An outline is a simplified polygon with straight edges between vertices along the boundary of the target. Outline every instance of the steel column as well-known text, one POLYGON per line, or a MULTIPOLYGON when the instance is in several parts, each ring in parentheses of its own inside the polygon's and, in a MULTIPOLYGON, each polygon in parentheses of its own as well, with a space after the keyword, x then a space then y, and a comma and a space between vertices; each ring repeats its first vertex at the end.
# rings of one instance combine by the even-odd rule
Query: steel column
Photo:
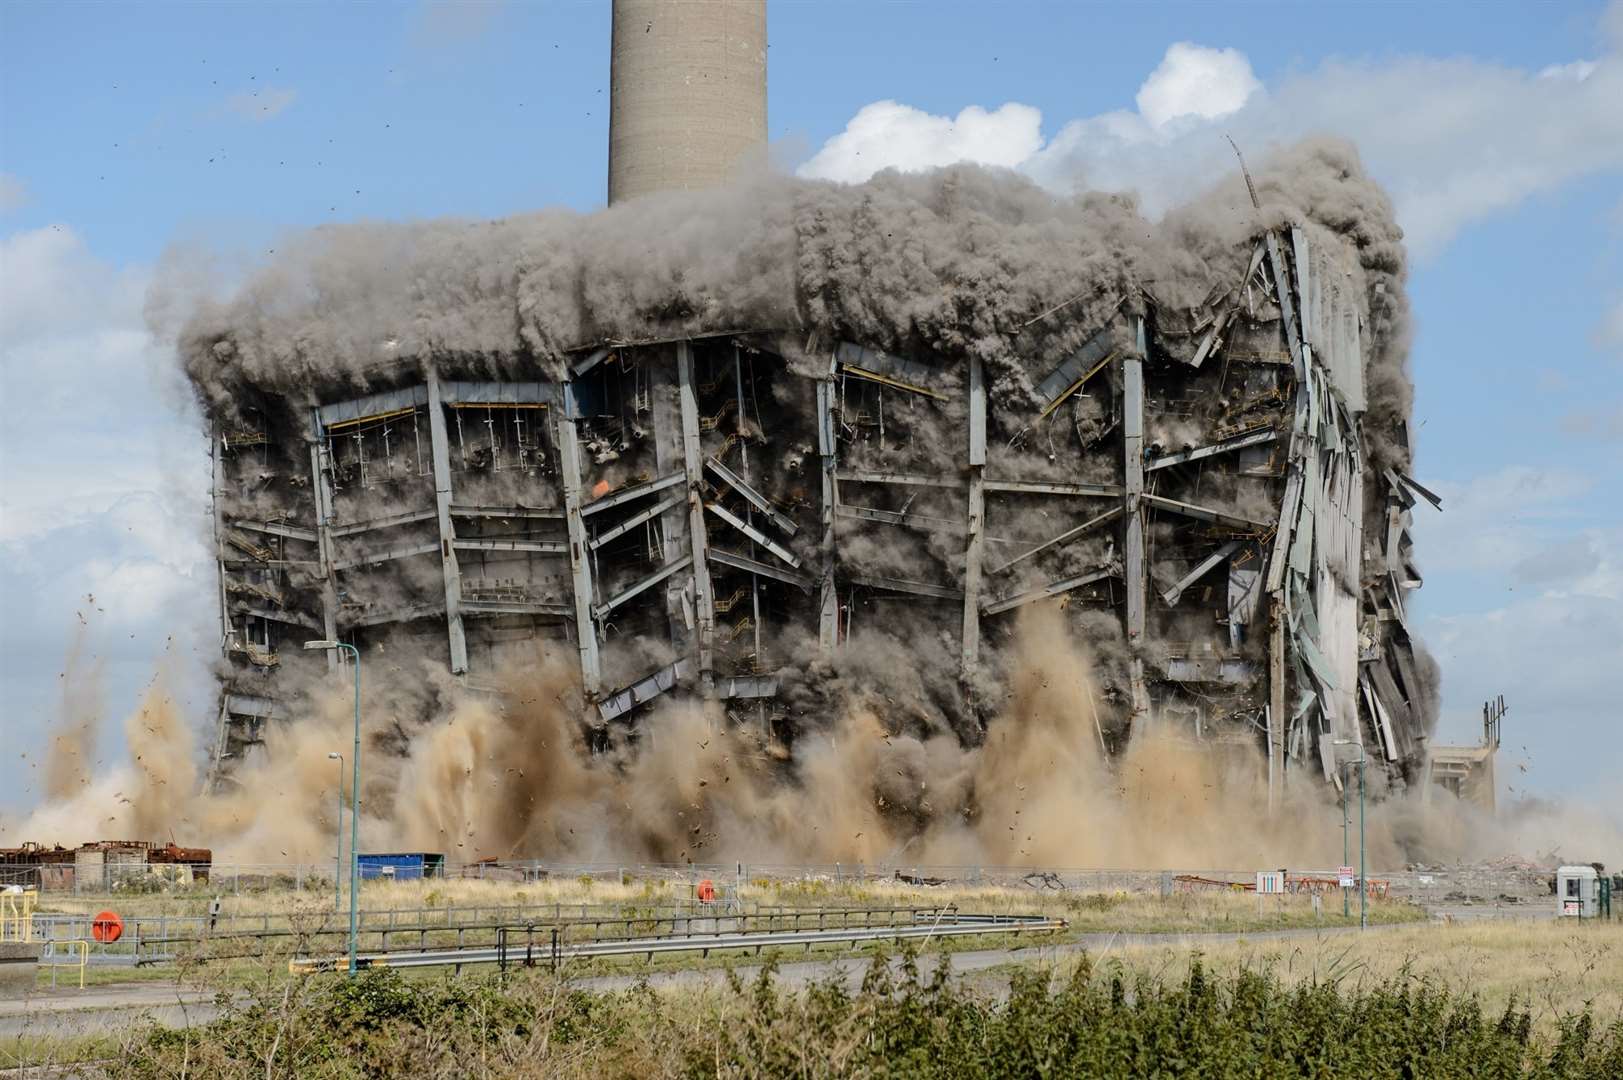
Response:
POLYGON ((822 529, 819 634, 819 649, 826 657, 838 644, 838 593, 834 575, 836 534, 835 530, 836 510, 838 505, 837 446, 833 420, 834 385, 831 365, 830 376, 816 382, 817 424, 821 470, 821 525, 822 529))
POLYGON ((986 458, 986 391, 981 359, 972 353, 969 364, 969 438, 967 518, 968 534, 965 558, 962 636, 962 674, 968 679, 978 663, 980 647, 980 594, 984 540, 985 495, 983 474, 986 458))
POLYGON ((569 549, 576 636, 579 649, 583 690, 588 701, 594 700, 601 691, 601 668, 596 624, 592 614, 594 595, 585 524, 582 515, 582 482, 576 406, 571 383, 564 383, 564 405, 555 427, 559 453, 559 467, 564 497, 564 513, 569 549))
POLYGON ((1142 659, 1139 654, 1145 629, 1146 583, 1144 522, 1141 499, 1144 489, 1143 433, 1144 429, 1144 392, 1142 364, 1148 349, 1144 316, 1133 316, 1135 347, 1124 354, 1122 363, 1123 387, 1124 476, 1126 629, 1129 649, 1132 654, 1129 670, 1132 718, 1136 720, 1148 713, 1149 707, 1142 659))
POLYGON ((449 461, 449 447, 439 381, 436 369, 432 365, 427 370, 431 450, 436 503, 436 514, 439 528, 451 670, 453 674, 465 673, 468 667, 467 646, 460 609, 461 581, 455 546, 455 534, 451 515, 452 489, 449 461))
MULTIPOLYGON (((319 413, 313 413, 313 441, 311 445, 312 487, 316 515, 319 573, 322 581, 322 611, 324 635, 325 640, 337 640, 337 612, 338 606, 331 529, 332 507, 332 491, 328 471, 322 467, 325 444, 319 413)), ((329 672, 336 672, 338 667, 337 653, 329 650, 327 657, 329 672)))
MULTIPOLYGON (((673 474, 680 479, 677 491, 686 491, 691 485, 683 463, 680 407, 670 365, 660 349, 645 365, 648 380, 656 473, 661 479, 673 474)), ((693 603, 685 594, 688 577, 669 578, 664 590, 670 637, 673 648, 679 653, 689 651, 688 638, 695 625, 696 613, 688 614, 683 609, 693 603)), ((659 517, 660 564, 669 564, 681 556, 687 548, 686 539, 687 517, 683 500, 659 517)))
POLYGON ((679 404, 681 416, 683 453, 688 489, 688 524, 694 597, 697 656, 701 680, 708 693, 713 663, 714 599, 706 553, 707 537, 702 494, 703 470, 698 413, 693 381, 693 356, 690 342, 677 342, 679 404))

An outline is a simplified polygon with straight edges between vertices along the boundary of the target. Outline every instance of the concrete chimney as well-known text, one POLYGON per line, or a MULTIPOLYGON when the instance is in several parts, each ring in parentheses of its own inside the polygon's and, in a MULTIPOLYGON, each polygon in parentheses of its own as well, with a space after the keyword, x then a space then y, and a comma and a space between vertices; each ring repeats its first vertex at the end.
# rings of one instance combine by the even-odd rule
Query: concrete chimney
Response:
POLYGON ((766 0, 613 0, 608 201, 612 204, 654 191, 702 188, 723 182, 753 152, 763 151, 766 138, 766 0))

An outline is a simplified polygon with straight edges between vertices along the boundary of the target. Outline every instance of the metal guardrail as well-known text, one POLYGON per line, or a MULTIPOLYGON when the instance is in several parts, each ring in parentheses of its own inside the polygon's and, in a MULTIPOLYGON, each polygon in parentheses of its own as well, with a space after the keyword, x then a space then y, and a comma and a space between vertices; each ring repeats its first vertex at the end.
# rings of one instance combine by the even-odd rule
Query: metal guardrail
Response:
MULTIPOLYGON (((453 966, 494 963, 504 972, 509 966, 535 966, 544 962, 556 970, 565 960, 692 952, 708 955, 713 950, 755 949, 814 945, 1020 933, 1054 933, 1068 928, 1066 920, 1035 916, 1009 915, 962 915, 949 909, 936 909, 932 914, 920 910, 913 922, 820 929, 744 931, 566 941, 562 927, 536 924, 499 928, 497 945, 490 947, 426 950, 357 956, 357 968, 453 966), (512 941, 516 931, 524 934, 522 941, 512 941)), ((292 973, 312 973, 341 970, 347 966, 347 956, 295 959, 288 965, 292 973)))
POLYGON ((89 963, 90 941, 83 939, 63 939, 47 941, 38 962, 39 966, 51 969, 51 985, 54 990, 57 984, 57 969, 64 967, 77 967, 79 971, 79 988, 84 990, 86 969, 89 963), (65 962, 60 958, 65 954, 71 957, 73 953, 77 953, 77 959, 68 958, 65 962), (58 953, 59 947, 66 952, 58 953))
MULTIPOLYGON (((441 938, 432 947, 464 949, 497 944, 501 930, 517 925, 557 927, 568 940, 612 941, 656 937, 688 937, 701 934, 849 929, 912 924, 921 919, 955 918, 956 908, 935 906, 794 907, 783 905, 740 905, 719 902, 641 910, 634 905, 598 908, 587 905, 546 905, 563 915, 561 919, 533 909, 519 918, 479 923, 448 920, 362 925, 358 934, 361 949, 374 954, 394 954, 409 950, 428 951, 431 937, 441 938), (442 940, 454 932, 455 943, 442 940)), ((143 937, 134 947, 136 964, 167 962, 184 950, 203 960, 256 958, 275 953, 279 942, 287 943, 286 953, 307 954, 325 939, 341 946, 348 936, 347 926, 336 922, 317 926, 292 925, 166 938, 143 937)), ((443 909, 423 909, 429 914, 444 915, 443 909)))

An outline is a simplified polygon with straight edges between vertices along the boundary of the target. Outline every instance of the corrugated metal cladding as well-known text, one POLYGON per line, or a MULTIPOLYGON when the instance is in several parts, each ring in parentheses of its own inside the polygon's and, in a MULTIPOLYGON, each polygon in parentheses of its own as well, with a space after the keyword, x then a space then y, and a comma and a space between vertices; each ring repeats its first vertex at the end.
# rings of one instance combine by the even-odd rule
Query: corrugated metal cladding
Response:
POLYGON ((414 880, 443 875, 444 855, 439 853, 363 853, 358 856, 360 875, 363 879, 391 877, 397 880, 414 880))

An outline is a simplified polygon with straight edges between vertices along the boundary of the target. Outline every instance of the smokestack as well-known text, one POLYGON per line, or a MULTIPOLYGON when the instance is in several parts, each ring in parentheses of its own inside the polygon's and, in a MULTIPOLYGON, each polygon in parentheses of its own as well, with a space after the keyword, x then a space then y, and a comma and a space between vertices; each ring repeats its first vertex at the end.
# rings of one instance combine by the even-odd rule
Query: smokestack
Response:
POLYGON ((722 183, 751 152, 764 146, 766 135, 766 0, 614 0, 611 63, 611 98, 608 202, 612 204, 650 192, 700 188, 722 183))

